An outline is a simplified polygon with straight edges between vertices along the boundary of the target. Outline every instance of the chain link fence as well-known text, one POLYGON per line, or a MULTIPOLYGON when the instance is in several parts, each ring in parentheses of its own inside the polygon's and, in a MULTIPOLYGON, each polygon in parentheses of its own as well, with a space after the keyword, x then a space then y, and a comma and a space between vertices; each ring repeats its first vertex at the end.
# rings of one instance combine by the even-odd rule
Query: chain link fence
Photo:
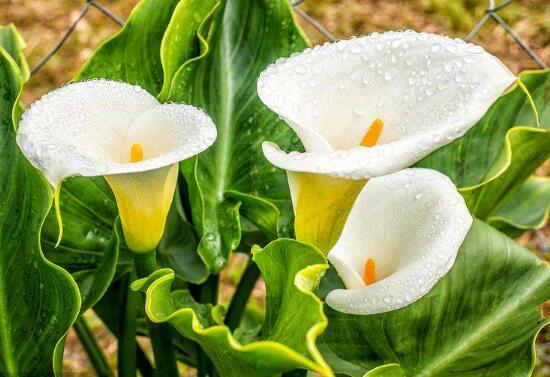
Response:
MULTIPOLYGON (((473 28, 463 39, 468 42, 472 40, 478 32, 488 24, 490 20, 493 20, 509 34, 513 39, 529 56, 540 68, 547 68, 546 64, 537 54, 498 14, 498 12, 514 3, 516 0, 505 0, 498 4, 493 0, 488 0, 487 7, 483 16, 473 28)), ((82 7, 76 19, 70 25, 50 51, 31 69, 31 74, 38 72, 59 50, 64 44, 87 14, 91 7, 94 7, 107 17, 120 26, 124 26, 124 21, 105 6, 95 0, 87 0, 82 7)), ((320 33, 327 41, 335 41, 337 38, 322 25, 299 6, 308 0, 293 0, 291 5, 295 13, 320 33)))

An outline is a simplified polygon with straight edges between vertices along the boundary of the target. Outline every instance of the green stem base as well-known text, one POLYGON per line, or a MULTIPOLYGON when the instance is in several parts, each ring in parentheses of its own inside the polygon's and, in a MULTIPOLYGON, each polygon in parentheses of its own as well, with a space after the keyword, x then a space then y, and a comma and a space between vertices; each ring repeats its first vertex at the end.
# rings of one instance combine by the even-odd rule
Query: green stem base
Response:
POLYGON ((255 263, 250 259, 233 296, 226 315, 226 323, 232 332, 233 331, 238 328, 244 313, 246 309, 246 305, 257 281, 260 275, 260 271, 255 263))
MULTIPOLYGON (((147 317, 147 323, 151 342, 155 359, 155 375, 159 377, 178 377, 178 371, 173 347, 171 329, 170 324, 158 324, 151 322, 147 317)), ((156 255, 155 251, 144 254, 135 254, 134 257, 135 266, 138 278, 148 277, 152 273, 157 270, 156 255)))

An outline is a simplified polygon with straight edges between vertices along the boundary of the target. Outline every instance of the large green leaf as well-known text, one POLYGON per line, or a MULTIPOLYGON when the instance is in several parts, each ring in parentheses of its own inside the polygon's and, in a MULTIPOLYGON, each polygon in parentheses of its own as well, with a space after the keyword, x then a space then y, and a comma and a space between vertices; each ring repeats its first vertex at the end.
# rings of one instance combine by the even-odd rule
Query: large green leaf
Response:
POLYGON ((80 305, 79 291, 69 273, 44 258, 40 246, 39 236, 42 223, 51 205, 52 196, 49 185, 38 171, 34 169, 21 153, 15 141, 15 134, 12 116, 18 102, 23 78, 15 62, 4 49, 0 48, 0 198, 0 292, 0 374, 11 376, 53 376, 53 358, 54 350, 76 318, 80 305))
MULTIPOLYGON (((396 311, 375 315, 360 316, 344 314, 327 308, 326 312, 330 325, 320 341, 320 347, 326 358, 336 371, 359 377, 372 368, 385 364, 397 364, 406 376, 512 376, 517 377, 530 375, 535 362, 534 339, 539 330, 547 322, 538 307, 550 298, 550 270, 547 265, 515 242, 479 220, 475 220, 474 224, 460 250, 453 268, 428 294, 415 303, 396 311)), ((398 373, 400 369, 394 366, 391 371, 398 373)))
POLYGON ((174 88, 172 79, 176 76, 185 75, 186 67, 194 61, 203 57, 208 49, 208 38, 210 22, 214 13, 220 4, 218 0, 181 0, 175 9, 162 41, 161 52, 162 67, 164 72, 164 81, 162 91, 159 95, 159 100, 164 101, 169 99, 174 88))
POLYGON ((233 336, 227 326, 223 325, 223 307, 196 303, 186 290, 170 291, 174 275, 169 269, 159 270, 148 278, 137 280, 132 287, 146 292, 146 313, 153 322, 169 322, 184 336, 199 343, 214 363, 221 377, 243 377, 278 376, 283 372, 298 368, 312 369, 324 376, 332 376, 332 372, 319 353, 315 344, 317 336, 322 333, 327 324, 320 301, 312 292, 317 286, 319 280, 327 266, 325 257, 316 249, 311 246, 288 239, 281 239, 271 243, 263 249, 257 248, 253 250, 253 257, 265 278, 267 294, 267 312, 260 339, 254 341, 241 333, 240 341, 247 339, 249 343, 243 344, 233 336))
POLYGON ((520 77, 532 96, 538 111, 542 128, 538 128, 535 115, 524 92, 516 85, 498 100, 478 123, 463 137, 431 154, 416 165, 433 168, 443 172, 453 180, 461 190, 472 213, 482 219, 486 219, 550 156, 550 70, 524 72, 520 77))
POLYGON ((5 26, 0 26, 0 46, 12 57, 19 68, 23 78, 23 81, 27 81, 30 77, 30 72, 29 67, 23 52, 26 46, 26 43, 17 31, 16 27, 12 24, 5 26))
POLYGON ((493 213, 489 219, 490 224, 505 233, 513 237, 518 236, 527 229, 536 229, 544 226, 547 222, 550 209, 550 178, 546 177, 531 177, 500 207, 493 213))
MULTIPOLYGON (((239 211, 272 237, 277 235, 281 227, 289 228, 291 217, 286 215, 290 206, 287 182, 283 172, 275 168, 264 159, 261 149, 261 142, 269 139, 288 149, 298 149, 299 141, 289 128, 261 103, 256 92, 256 78, 265 67, 277 58, 305 48, 307 44, 301 32, 295 24, 291 8, 286 0, 235 0, 222 2, 212 21, 198 30, 202 41, 202 57, 186 61, 175 73, 166 99, 191 103, 206 110, 213 119, 218 129, 218 140, 209 150, 181 164, 188 185, 194 223, 201 236, 199 252, 211 272, 217 272, 227 263, 228 255, 239 243, 241 232, 239 218, 239 211), (284 209, 285 215, 281 222, 280 209, 284 209)), ((163 63, 168 66, 171 56, 163 57, 163 63)), ((173 39, 169 30, 164 38, 173 39)))
POLYGON ((161 44, 164 33, 169 23, 174 9, 180 0, 142 0, 132 12, 123 29, 101 45, 83 68, 77 78, 79 80, 94 78, 103 78, 123 81, 139 85, 154 95, 160 92, 163 82, 163 72, 160 53, 161 44))

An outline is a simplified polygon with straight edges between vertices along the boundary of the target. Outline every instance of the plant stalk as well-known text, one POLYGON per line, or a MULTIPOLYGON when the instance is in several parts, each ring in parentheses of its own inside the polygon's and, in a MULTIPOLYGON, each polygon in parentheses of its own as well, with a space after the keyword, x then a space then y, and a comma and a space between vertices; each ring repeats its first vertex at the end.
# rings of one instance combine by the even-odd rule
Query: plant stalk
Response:
POLYGON ((250 259, 235 291, 228 309, 225 322, 232 332, 238 328, 246 309, 246 305, 249 299, 255 285, 260 275, 260 271, 255 263, 250 259))
MULTIPOLYGON (((197 301, 201 303, 216 305, 218 301, 219 275, 210 275, 209 277, 202 285, 194 286, 194 296, 197 301)), ((197 372, 198 377, 216 377, 218 375, 212 362, 203 349, 197 344, 197 372)))
POLYGON ((73 326, 80 342, 87 353, 94 369, 98 377, 110 377, 114 376, 114 373, 110 367, 107 360, 100 347, 97 343, 95 338, 85 319, 81 315, 75 322, 73 326))
MULTIPOLYGON (((170 325, 165 323, 158 324, 154 323, 147 317, 147 323, 155 360, 155 375, 159 377, 178 377, 178 372, 173 345, 170 325)), ((140 278, 148 277, 149 275, 157 270, 156 255, 155 250, 144 254, 134 254, 134 259, 137 276, 140 278)))
POLYGON ((303 369, 295 369, 295 370, 288 372, 282 374, 281 377, 306 377, 307 375, 307 370, 303 369))
POLYGON ((150 377, 154 376, 155 371, 141 347, 136 342, 137 356, 137 367, 143 377, 150 377))
POLYGON ((132 281, 136 280, 136 276, 134 270, 127 275, 128 281, 126 285, 126 299, 121 312, 119 327, 120 331, 118 339, 118 363, 117 361, 118 375, 121 377, 136 377, 137 359, 136 341, 137 325, 137 306, 139 297, 137 292, 132 291, 130 287, 132 281))

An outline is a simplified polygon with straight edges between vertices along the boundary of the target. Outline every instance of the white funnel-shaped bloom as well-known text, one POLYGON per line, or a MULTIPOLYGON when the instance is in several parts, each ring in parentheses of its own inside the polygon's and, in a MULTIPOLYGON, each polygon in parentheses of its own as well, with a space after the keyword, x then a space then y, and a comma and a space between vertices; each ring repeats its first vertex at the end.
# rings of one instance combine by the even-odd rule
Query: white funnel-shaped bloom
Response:
POLYGON ((326 44, 280 60, 266 69, 258 79, 258 94, 265 104, 284 119, 297 134, 304 145, 306 153, 285 153, 272 143, 264 143, 264 154, 273 164, 289 171, 319 173, 337 177, 361 179, 388 174, 410 166, 429 153, 461 136, 477 122, 500 95, 516 78, 498 59, 478 46, 439 35, 406 31, 382 33, 326 44), (376 119, 382 120, 383 126, 375 143, 369 147, 360 146, 366 134, 376 119))
POLYGON ((202 110, 183 104, 161 104, 150 94, 138 86, 107 80, 94 80, 71 84, 49 93, 36 102, 24 113, 18 129, 17 142, 23 152, 32 164, 42 172, 54 187, 58 187, 63 179, 72 176, 105 176, 116 197, 127 244, 133 251, 144 252, 155 248, 163 233, 166 217, 176 185, 179 162, 197 154, 209 147, 215 140, 216 128, 209 116, 202 110))
POLYGON ((340 237, 327 256, 348 289, 331 290, 326 299, 327 304, 334 309, 350 314, 374 314, 398 309, 414 302, 427 293, 451 268, 473 220, 462 197, 448 177, 434 170, 414 168, 369 180, 355 202, 340 237))
POLYGON ((422 158, 466 133, 486 112, 491 105, 516 78, 497 58, 475 45, 440 35, 405 31, 378 33, 319 46, 277 61, 263 72, 258 81, 258 93, 262 101, 282 118, 296 133, 305 147, 305 153, 291 151, 287 153, 271 142, 263 142, 264 155, 272 164, 289 172, 289 182, 296 213, 297 236, 326 250, 326 245, 332 246, 334 240, 310 235, 317 229, 328 237, 339 230, 327 231, 328 226, 311 220, 316 218, 329 223, 338 223, 336 216, 349 213, 349 198, 333 198, 334 182, 341 186, 351 179, 357 181, 346 190, 339 190, 347 195, 357 192, 367 179, 392 173, 411 166, 422 158), (319 209, 299 204, 308 200, 301 196, 321 193, 321 198, 330 197, 335 204, 318 202, 319 209), (319 185, 313 189, 302 189, 301 182, 319 185), (314 181, 313 176, 331 177, 314 181), (296 178, 300 175, 307 175, 308 179, 296 178))

